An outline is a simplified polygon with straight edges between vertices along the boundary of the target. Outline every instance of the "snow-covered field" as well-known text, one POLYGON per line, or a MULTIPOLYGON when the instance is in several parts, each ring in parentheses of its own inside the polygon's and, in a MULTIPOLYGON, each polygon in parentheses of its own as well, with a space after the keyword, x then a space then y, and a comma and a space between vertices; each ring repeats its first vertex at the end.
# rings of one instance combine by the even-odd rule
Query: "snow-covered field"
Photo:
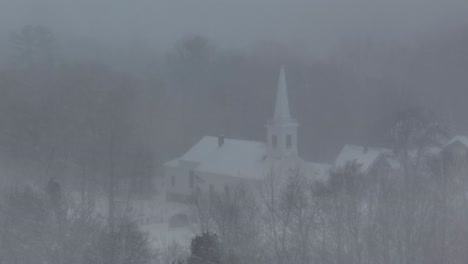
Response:
MULTIPOLYGON (((194 236, 194 231, 190 226, 175 228, 169 226, 169 219, 174 215, 182 213, 189 215, 194 209, 185 204, 165 201, 164 195, 160 194, 151 199, 145 200, 122 200, 116 199, 117 214, 124 214, 138 223, 143 231, 148 233, 150 239, 155 247, 159 247, 160 248, 175 242, 181 245, 189 245, 192 237, 194 236)), ((102 197, 96 200, 96 212, 104 218, 106 219, 108 202, 105 197, 102 197)))
POLYGON ((191 238, 194 236, 194 232, 187 227, 183 228, 170 228, 168 223, 161 223, 155 224, 142 225, 142 229, 144 232, 148 232, 151 241, 155 248, 162 248, 175 242, 181 245, 186 246, 190 245, 191 238))
MULTIPOLYGON (((148 232, 149 238, 155 247, 162 248, 175 242, 183 246, 189 245, 192 237, 196 234, 192 226, 178 227, 179 228, 170 227, 169 220, 172 216, 183 213, 189 216, 194 212, 193 208, 186 204, 166 201, 164 192, 160 192, 158 195, 154 195, 151 199, 130 199, 119 197, 115 198, 116 216, 125 216, 130 218, 138 224, 144 232, 148 232)), ((91 198, 94 202, 94 210, 97 217, 105 223, 107 221, 108 209, 108 200, 107 196, 103 191, 91 198)), ((76 206, 80 206, 82 199, 81 195, 79 191, 70 191, 66 193, 67 200, 76 206)), ((17 188, 17 182, 10 182, 0 186, 0 194, 6 193, 10 190, 17 188)), ((38 191, 42 191, 46 183, 30 181, 23 185, 35 187, 38 191)))
POLYGON ((159 195, 152 200, 136 201, 132 202, 136 219, 141 225, 143 231, 148 232, 151 240, 155 246, 160 247, 176 242, 182 245, 188 245, 195 233, 188 227, 173 228, 169 226, 169 220, 171 216, 182 213, 189 215, 192 210, 189 206, 184 204, 171 202, 166 202, 163 196, 159 195))

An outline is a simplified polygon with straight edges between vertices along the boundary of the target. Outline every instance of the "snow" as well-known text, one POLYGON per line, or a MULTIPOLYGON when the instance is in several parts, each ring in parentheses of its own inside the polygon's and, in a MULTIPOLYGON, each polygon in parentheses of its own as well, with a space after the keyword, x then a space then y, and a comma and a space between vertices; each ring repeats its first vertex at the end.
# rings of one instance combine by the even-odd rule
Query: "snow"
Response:
POLYGON ((286 172, 287 170, 300 168, 306 176, 322 180, 328 177, 332 165, 310 162, 306 162, 299 158, 286 158, 282 160, 271 159, 267 157, 267 147, 265 143, 254 141, 231 139, 225 139, 223 145, 218 147, 218 137, 205 136, 185 154, 180 158, 167 162, 166 166, 176 167, 185 161, 196 165, 194 171, 202 173, 209 173, 219 175, 233 176, 248 179, 260 179, 272 170, 286 172))
POLYGON ((263 170, 265 166, 265 162, 267 155, 267 147, 265 143, 254 141, 231 139, 224 139, 224 144, 218 147, 218 137, 205 136, 185 154, 181 157, 164 164, 167 166, 177 166, 182 162, 190 162, 196 164, 196 171, 205 172, 223 175, 231 175, 243 178, 257 178, 263 175, 263 170))
MULTIPOLYGON (((183 246, 189 245, 194 233, 190 226, 177 228, 173 228, 169 227, 169 219, 174 215, 181 213, 189 215, 193 210, 190 206, 182 203, 169 202, 164 199, 164 195, 160 194, 152 199, 144 200, 129 200, 128 205, 131 210, 125 213, 140 226, 142 231, 147 232, 153 247, 156 248, 162 248, 175 242, 183 246)), ((101 216, 103 220, 107 219, 107 202, 106 198, 102 197, 98 201, 97 213, 101 216)))
POLYGON ((189 246, 192 238, 195 236, 194 232, 187 227, 183 228, 170 228, 168 223, 159 223, 155 224, 143 225, 141 227, 142 231, 147 232, 150 240, 154 248, 162 248, 167 245, 169 245, 175 242, 183 246, 189 246))
POLYGON ((131 200, 130 204, 132 208, 131 217, 139 223, 142 231, 147 232, 150 240, 154 248, 163 248, 175 242, 183 246, 189 246, 194 233, 190 226, 178 228, 173 228, 169 227, 169 219, 174 215, 181 213, 189 215, 193 212, 193 208, 189 205, 181 203, 166 201, 165 196, 161 193, 151 199, 143 200, 131 200))
POLYGON ((454 137, 444 146, 444 148, 456 142, 460 142, 462 144, 466 147, 468 147, 468 138, 467 136, 463 136, 459 135, 454 137))
POLYGON ((328 178, 330 174, 331 168, 332 170, 332 165, 328 164, 317 163, 311 162, 305 162, 304 165, 306 175, 313 178, 313 180, 318 181, 326 181, 328 178))
POLYGON ((383 148, 375 148, 353 145, 345 145, 340 152, 338 156, 335 161, 335 168, 341 168, 345 166, 349 163, 355 162, 356 164, 360 165, 363 172, 367 172, 370 167, 375 163, 382 154, 391 153, 391 150, 383 148))

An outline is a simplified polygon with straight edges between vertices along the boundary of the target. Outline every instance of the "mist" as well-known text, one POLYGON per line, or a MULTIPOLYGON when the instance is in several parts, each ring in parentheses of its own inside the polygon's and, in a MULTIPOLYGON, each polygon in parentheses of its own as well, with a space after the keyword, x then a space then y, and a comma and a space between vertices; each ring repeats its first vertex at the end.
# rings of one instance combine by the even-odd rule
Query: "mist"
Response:
POLYGON ((458 0, 443 1, 425 0, 372 1, 366 0, 345 1, 341 0, 329 1, 306 1, 302 0, 282 1, 243 0, 239 1, 139 1, 135 2, 98 0, 72 1, 45 0, 37 1, 18 0, 20 1, 2 1, 1 6, 1 31, 7 32, 27 24, 35 24, 48 26, 55 32, 70 38, 79 38, 92 39, 104 45, 116 45, 121 46, 137 42, 160 49, 166 49, 172 45, 175 40, 190 34, 198 34, 210 38, 218 45, 229 48, 247 48, 260 41, 271 41, 283 43, 293 48, 315 53, 326 52, 338 45, 345 38, 376 37, 388 40, 398 40, 406 42, 403 38, 409 38, 465 25, 467 19, 465 15, 468 8, 466 1, 458 0))
POLYGON ((225 264, 248 263, 302 264, 383 263, 466 263, 467 234, 468 108, 468 2, 463 0, 315 0, 234 0, 128 0, 0 0, 0 263, 132 263, 225 264))

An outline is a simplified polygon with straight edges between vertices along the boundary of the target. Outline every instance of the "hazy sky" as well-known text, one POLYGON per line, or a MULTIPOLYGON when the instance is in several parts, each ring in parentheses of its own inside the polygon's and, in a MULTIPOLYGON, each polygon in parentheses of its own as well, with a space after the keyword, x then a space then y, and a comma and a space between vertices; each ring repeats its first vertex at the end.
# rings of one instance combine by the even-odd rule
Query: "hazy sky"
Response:
POLYGON ((94 39, 107 42, 129 43, 136 40, 164 48, 174 43, 176 39, 188 34, 201 34, 207 36, 219 45, 237 48, 249 47, 258 41, 279 41, 295 47, 320 50, 335 44, 344 38, 372 35, 387 37, 400 37, 462 25, 468 22, 468 0, 463 0, 0 0, 0 31, 2 35, 25 24, 40 24, 50 26, 55 32, 68 33, 73 37, 94 39))

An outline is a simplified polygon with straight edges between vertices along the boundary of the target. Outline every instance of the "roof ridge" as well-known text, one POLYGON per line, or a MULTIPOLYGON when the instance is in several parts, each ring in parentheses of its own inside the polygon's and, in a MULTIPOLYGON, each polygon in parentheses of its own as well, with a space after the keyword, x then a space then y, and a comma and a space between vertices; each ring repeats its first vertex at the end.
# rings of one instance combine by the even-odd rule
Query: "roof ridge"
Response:
MULTIPOLYGON (((223 138, 227 141, 235 141, 246 142, 257 143, 266 144, 263 141, 249 140, 235 138, 231 138, 225 137, 223 138)), ((219 137, 217 136, 203 136, 202 139, 205 138, 212 138, 216 139, 219 137)))
POLYGON ((370 149, 377 150, 390 150, 389 148, 381 147, 368 146, 364 145, 349 144, 345 144, 343 147, 343 148, 345 147, 358 148, 362 148, 366 147, 369 151, 370 149))

